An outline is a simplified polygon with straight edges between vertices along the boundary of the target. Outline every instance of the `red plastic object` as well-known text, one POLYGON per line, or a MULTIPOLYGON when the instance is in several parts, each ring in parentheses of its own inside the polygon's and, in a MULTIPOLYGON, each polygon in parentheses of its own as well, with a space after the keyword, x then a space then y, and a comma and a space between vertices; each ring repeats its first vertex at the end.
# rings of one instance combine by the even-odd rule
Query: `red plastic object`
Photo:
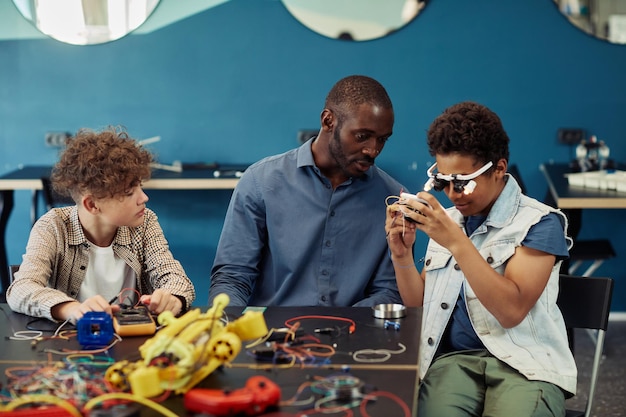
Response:
POLYGON ((194 388, 184 394, 184 406, 189 411, 197 413, 205 413, 217 416, 229 416, 242 414, 248 416, 254 416, 264 412, 271 407, 277 406, 280 400, 281 394, 280 388, 274 382, 267 378, 259 375, 250 377, 247 381, 245 387, 233 391, 213 389, 194 388))
POLYGON ((58 406, 50 406, 48 407, 21 407, 14 410, 1 412, 2 417, 74 417, 70 412, 63 408, 58 406))

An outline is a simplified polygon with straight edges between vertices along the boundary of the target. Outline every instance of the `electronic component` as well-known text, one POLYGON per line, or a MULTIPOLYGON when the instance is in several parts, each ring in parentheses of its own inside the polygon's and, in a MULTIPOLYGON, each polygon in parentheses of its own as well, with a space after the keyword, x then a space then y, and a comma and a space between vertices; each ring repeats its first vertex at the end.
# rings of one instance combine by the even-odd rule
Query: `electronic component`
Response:
POLYGON ((293 363, 294 359, 291 355, 287 354, 281 350, 277 351, 271 348, 261 348, 250 351, 251 356, 258 362, 270 362, 274 364, 284 364, 293 363))
POLYGON ((385 320, 384 323, 384 328, 387 329, 392 327, 396 329, 394 330, 400 330, 401 326, 402 325, 398 322, 393 321, 389 320, 385 320))
POLYGON ((140 305, 132 308, 122 308, 113 314, 113 325, 116 333, 121 336, 130 336, 151 335, 156 332, 156 324, 149 311, 145 306, 140 305))
POLYGON ((400 195, 400 203, 402 204, 406 204, 406 200, 410 200, 414 201, 419 202, 427 206, 429 205, 427 201, 424 199, 420 198, 413 194, 402 192, 400 195))
POLYGON ((276 407, 280 401, 281 391, 279 387, 272 381, 265 376, 257 375, 249 378, 246 383, 245 387, 233 391, 212 389, 196 388, 189 391, 184 395, 184 405, 187 410, 193 412, 207 414, 218 417, 238 415, 253 416, 263 413, 272 407, 276 407))
POLYGON ((266 341, 270 342, 274 341, 279 342, 285 342, 285 340, 292 342, 296 339, 300 337, 304 336, 305 332, 303 328, 299 328, 295 330, 295 333, 288 328, 281 328, 279 329, 275 329, 266 340, 266 341))
POLYGON ((311 389, 314 393, 322 395, 323 400, 317 404, 323 403, 330 404, 334 403, 339 404, 356 400, 361 400, 365 393, 365 385, 362 380, 349 374, 332 375, 323 379, 313 382, 311 389))
POLYGON ((91 311, 86 313, 78 320, 76 325, 77 329, 77 338, 82 347, 90 346, 95 347, 107 346, 114 336, 112 320, 111 316, 105 312, 97 312, 91 311))
MULTIPOLYGON (((428 207, 428 203, 426 200, 419 198, 413 194, 403 192, 400 194, 400 198, 398 202, 400 205, 404 206, 406 210, 410 210, 421 215, 425 215, 421 211, 416 208, 412 206, 408 205, 408 201, 420 202, 428 207)), ((415 223, 419 223, 407 214, 403 208, 402 212, 406 220, 415 223)))

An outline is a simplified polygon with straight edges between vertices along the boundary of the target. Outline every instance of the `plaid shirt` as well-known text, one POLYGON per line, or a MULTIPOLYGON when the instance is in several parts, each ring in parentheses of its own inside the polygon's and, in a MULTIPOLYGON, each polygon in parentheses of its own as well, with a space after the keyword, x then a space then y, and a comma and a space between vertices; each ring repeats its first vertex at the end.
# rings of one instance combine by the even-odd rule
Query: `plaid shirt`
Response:
MULTIPOLYGON (((54 321, 51 315, 51 308, 61 303, 72 301, 77 298, 87 270, 89 247, 93 244, 86 239, 78 218, 78 211, 76 205, 51 210, 40 218, 32 228, 23 260, 13 282, 7 290, 7 302, 14 311, 35 317, 44 317, 54 321)), ((163 289, 183 300, 183 311, 188 310, 195 298, 195 292, 193 284, 178 261, 174 259, 154 212, 146 208, 143 225, 136 227, 119 227, 113 243, 113 253, 127 263, 136 274, 138 291, 142 294, 150 294, 156 289, 163 289)))

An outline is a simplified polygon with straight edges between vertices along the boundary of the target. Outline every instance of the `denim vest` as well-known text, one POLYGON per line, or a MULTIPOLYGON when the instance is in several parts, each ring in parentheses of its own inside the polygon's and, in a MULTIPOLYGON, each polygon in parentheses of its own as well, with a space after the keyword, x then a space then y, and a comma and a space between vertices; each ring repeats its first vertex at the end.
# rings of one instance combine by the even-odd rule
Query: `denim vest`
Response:
MULTIPOLYGON (((419 356, 420 379, 424 377, 434 357, 464 282, 465 300, 469 318, 476 333, 489 352, 521 373, 528 379, 550 382, 574 395, 576 390, 577 369, 569 345, 563 317, 556 303, 559 289, 559 272, 561 261, 555 263, 548 282, 540 297, 523 321, 513 328, 503 328, 492 314, 482 305, 449 251, 431 239, 428 245, 425 261, 426 277, 424 295, 422 329, 419 356)), ((494 204, 484 223, 469 237, 486 261, 499 273, 503 275, 509 258, 513 255, 533 225, 550 212, 555 212, 561 216, 565 232, 567 232, 567 219, 563 213, 522 194, 519 186, 510 175, 502 192, 494 204)), ((453 207, 446 210, 462 229, 464 223, 463 216, 453 207)), ((569 249, 573 241, 566 236, 569 249)))

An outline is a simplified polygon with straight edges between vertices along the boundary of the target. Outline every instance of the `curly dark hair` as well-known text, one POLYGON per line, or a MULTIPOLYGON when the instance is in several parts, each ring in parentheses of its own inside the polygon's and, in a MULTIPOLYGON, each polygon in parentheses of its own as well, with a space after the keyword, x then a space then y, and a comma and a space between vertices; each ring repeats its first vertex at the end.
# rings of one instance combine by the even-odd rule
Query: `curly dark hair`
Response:
POLYGON ((55 192, 61 195, 70 196, 78 203, 82 194, 89 193, 96 198, 110 198, 119 196, 127 192, 133 187, 150 178, 151 174, 150 164, 153 160, 152 154, 130 137, 122 127, 109 127, 99 132, 85 128, 78 131, 75 136, 67 139, 66 147, 57 163, 52 170, 51 181, 55 192))
POLYGON ((427 135, 427 142, 430 154, 434 156, 438 154, 444 155, 456 153, 466 156, 473 156, 478 163, 496 162, 501 159, 509 160, 509 138, 498 115, 485 106, 475 102, 465 101, 449 107, 431 123, 427 135))
POLYGON ((370 77, 362 75, 352 75, 339 80, 332 88, 328 94, 325 101, 325 108, 332 110, 337 116, 340 123, 344 121, 348 113, 364 103, 374 104, 386 109, 393 109, 392 103, 384 87, 377 81, 370 77))

